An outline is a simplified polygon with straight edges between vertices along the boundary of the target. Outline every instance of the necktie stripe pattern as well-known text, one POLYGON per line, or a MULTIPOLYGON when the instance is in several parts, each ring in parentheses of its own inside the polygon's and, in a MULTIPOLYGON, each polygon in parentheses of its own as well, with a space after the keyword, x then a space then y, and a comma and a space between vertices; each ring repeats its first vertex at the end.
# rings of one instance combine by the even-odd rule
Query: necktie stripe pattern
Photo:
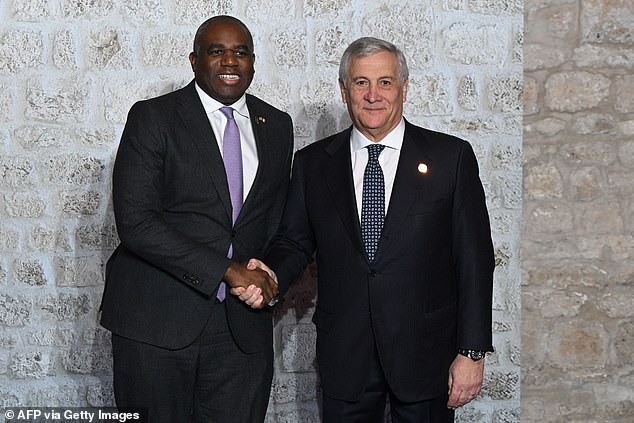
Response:
MULTIPOLYGON (((243 174, 242 157, 239 131, 233 115, 234 111, 231 107, 221 107, 220 110, 225 116, 227 120, 223 136, 223 158, 231 200, 232 210, 232 223, 235 223, 241 209, 243 202, 243 174)), ((221 301, 225 300, 226 292, 226 284, 221 282, 216 296, 221 301)), ((233 254, 232 244, 229 246, 228 257, 231 258, 233 254)))
POLYGON ((386 146, 379 144, 368 145, 369 158, 364 172, 362 198, 361 226, 362 238, 369 261, 374 260, 384 222, 385 210, 385 186, 383 173, 377 158, 386 146))

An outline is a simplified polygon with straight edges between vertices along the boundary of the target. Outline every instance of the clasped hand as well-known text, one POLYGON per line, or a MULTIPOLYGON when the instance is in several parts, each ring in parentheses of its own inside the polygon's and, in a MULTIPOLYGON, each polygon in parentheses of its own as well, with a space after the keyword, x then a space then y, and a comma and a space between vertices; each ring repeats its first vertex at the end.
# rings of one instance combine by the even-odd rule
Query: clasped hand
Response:
POLYGON ((273 271, 261 261, 256 259, 252 259, 245 265, 237 263, 232 263, 227 272, 230 276, 230 280, 227 280, 230 286, 230 293, 238 298, 253 309, 261 309, 267 306, 272 299, 278 295, 278 286, 277 277, 273 271))

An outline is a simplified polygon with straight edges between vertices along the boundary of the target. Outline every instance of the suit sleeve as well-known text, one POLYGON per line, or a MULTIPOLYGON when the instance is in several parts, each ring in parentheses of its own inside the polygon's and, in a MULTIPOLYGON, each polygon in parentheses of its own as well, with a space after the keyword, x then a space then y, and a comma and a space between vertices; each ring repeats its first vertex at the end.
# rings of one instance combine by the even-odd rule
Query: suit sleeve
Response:
POLYGON ((304 163, 306 155, 299 152, 295 156, 290 184, 284 210, 277 235, 273 239, 265 255, 264 262, 273 269, 278 277, 280 297, 284 295, 291 284, 297 280, 301 273, 311 261, 315 248, 315 240, 308 214, 305 201, 305 168, 304 163))
POLYGON ((122 136, 113 170, 113 202, 118 233, 123 246, 139 257, 149 265, 170 274, 195 289, 210 296, 217 288, 229 264, 226 252, 213 248, 185 235, 174 225, 165 220, 162 199, 166 191, 167 180, 165 170, 166 141, 170 135, 165 127, 167 119, 161 119, 157 109, 148 102, 138 102, 131 108, 122 136))
POLYGON ((466 141, 460 152, 458 160, 455 191, 453 204, 452 229, 455 268, 457 273, 458 311, 457 348, 492 351, 492 300, 494 261, 494 256, 490 230, 490 225, 483 188, 479 177, 477 161, 473 150, 466 141))

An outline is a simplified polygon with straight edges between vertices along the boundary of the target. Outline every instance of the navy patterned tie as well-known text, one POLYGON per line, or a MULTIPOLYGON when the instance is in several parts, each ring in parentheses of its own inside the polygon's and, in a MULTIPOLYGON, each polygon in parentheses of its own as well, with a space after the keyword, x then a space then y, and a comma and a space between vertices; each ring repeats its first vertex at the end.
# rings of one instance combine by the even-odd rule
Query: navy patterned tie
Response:
POLYGON ((385 146, 380 144, 373 144, 368 146, 369 159, 364 172, 362 198, 361 225, 362 238, 368 258, 372 262, 374 258, 383 226, 385 213, 385 189, 383 172, 377 159, 385 146))

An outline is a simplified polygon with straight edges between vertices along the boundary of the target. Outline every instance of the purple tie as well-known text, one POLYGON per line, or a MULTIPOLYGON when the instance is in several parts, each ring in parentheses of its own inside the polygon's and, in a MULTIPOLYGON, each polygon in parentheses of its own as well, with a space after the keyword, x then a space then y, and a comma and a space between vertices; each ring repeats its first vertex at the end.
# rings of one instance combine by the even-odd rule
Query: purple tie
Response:
MULTIPOLYGON (((242 157, 239 131, 233 115, 234 110, 230 107, 223 107, 219 110, 224 114, 227 119, 223 137, 223 159, 226 172, 230 195, 232 208, 232 223, 235 223, 241 209, 243 202, 243 174, 242 157)), ((221 301, 225 300, 226 292, 226 284, 221 281, 217 294, 217 298, 221 301)), ((228 257, 231 258, 233 254, 232 244, 229 246, 228 257)))

